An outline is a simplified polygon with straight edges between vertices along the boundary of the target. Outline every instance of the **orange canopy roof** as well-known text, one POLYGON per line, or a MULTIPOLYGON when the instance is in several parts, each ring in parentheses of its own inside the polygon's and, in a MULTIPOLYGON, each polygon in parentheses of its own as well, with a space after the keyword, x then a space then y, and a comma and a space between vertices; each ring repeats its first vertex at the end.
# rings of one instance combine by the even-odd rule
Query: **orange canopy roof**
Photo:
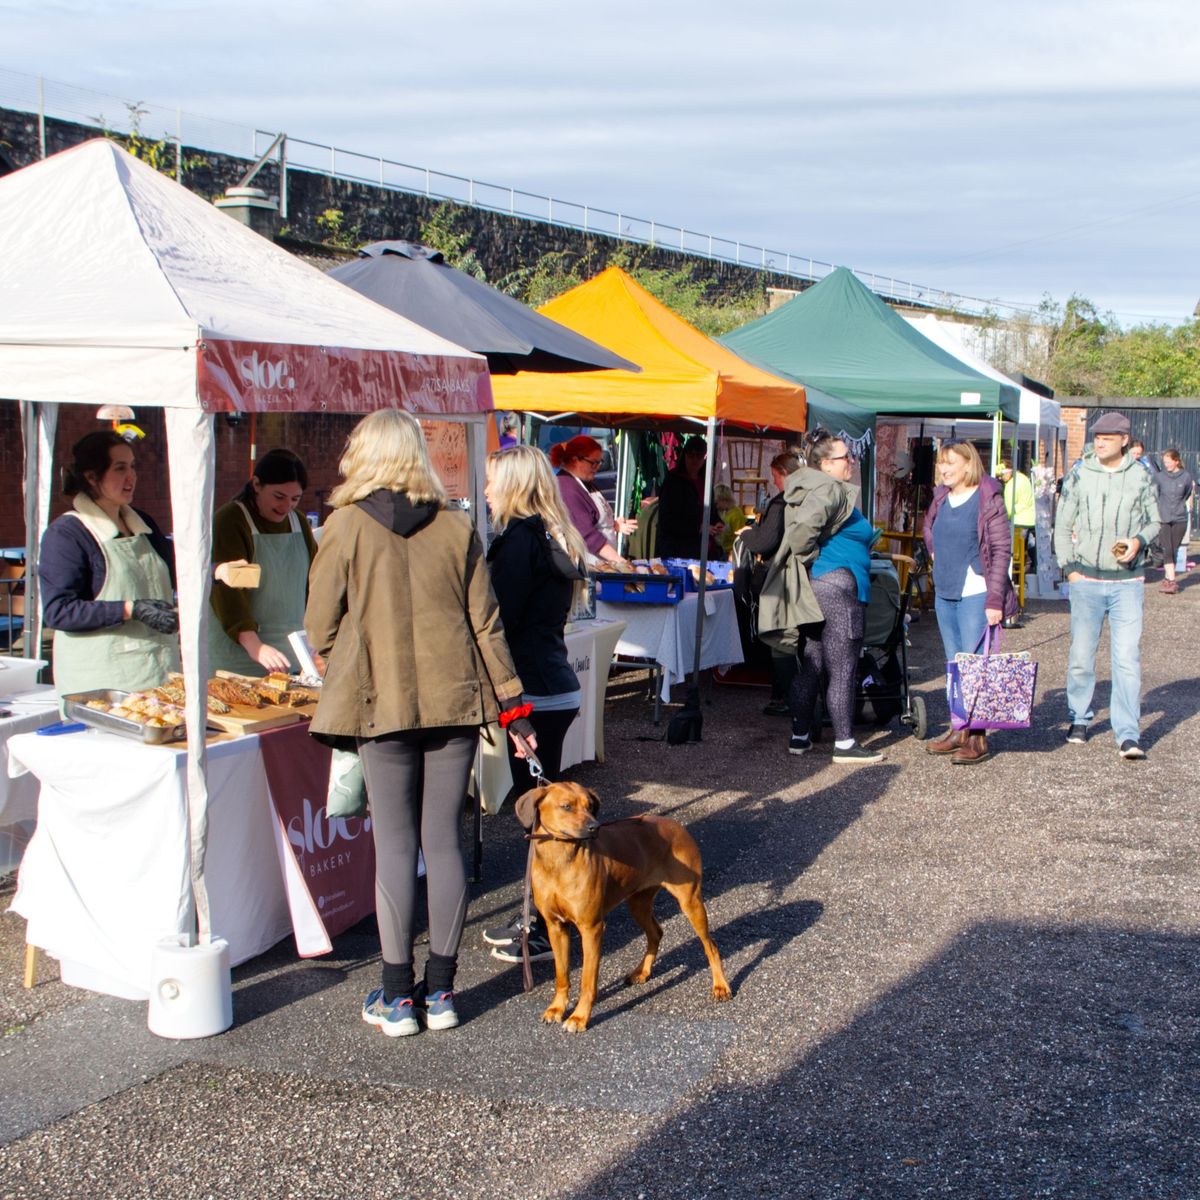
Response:
POLYGON ((666 419, 677 417, 718 420, 748 427, 800 430, 805 427, 806 403, 804 387, 756 368, 694 328, 651 295, 620 268, 612 267, 544 305, 537 311, 642 366, 641 373, 619 370, 567 373, 520 372, 491 378, 496 408, 545 413, 575 413, 596 415, 598 424, 617 423, 639 416, 666 419))

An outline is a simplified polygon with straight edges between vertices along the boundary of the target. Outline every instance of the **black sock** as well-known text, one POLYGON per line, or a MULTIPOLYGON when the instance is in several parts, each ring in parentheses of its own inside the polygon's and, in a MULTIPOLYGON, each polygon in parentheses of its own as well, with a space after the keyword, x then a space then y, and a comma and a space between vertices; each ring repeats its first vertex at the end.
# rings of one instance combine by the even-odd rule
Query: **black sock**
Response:
POLYGON ((408 997, 413 994, 415 983, 415 976, 412 961, 400 964, 383 961, 382 980, 385 1003, 390 1003, 398 997, 408 997))
POLYGON ((430 953, 426 967, 425 980, 427 993, 431 994, 442 991, 452 990, 457 966, 457 955, 447 956, 430 953))

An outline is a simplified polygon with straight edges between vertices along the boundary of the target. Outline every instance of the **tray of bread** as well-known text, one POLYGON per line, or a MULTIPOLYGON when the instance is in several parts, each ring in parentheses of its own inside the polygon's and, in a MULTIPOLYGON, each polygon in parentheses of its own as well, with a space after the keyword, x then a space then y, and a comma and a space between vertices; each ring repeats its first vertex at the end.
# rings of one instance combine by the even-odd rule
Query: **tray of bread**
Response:
POLYGON ((601 601, 623 603, 678 604, 684 595, 684 579, 682 570, 672 570, 660 559, 644 560, 619 560, 615 562, 598 561, 590 565, 589 570, 595 582, 597 599, 601 601))
MULTIPOLYGON (((252 677, 219 670, 206 684, 206 699, 209 725, 234 734, 254 733, 297 722, 311 715, 320 694, 319 689, 304 684, 295 677, 280 673, 261 677, 252 677)), ((170 676, 167 683, 155 693, 182 705, 186 700, 183 677, 177 673, 170 676)))
POLYGON ((154 690, 135 692, 107 689, 98 689, 63 696, 64 712, 66 716, 97 728, 135 739, 147 744, 162 744, 186 739, 185 713, 181 707, 155 694, 154 690))

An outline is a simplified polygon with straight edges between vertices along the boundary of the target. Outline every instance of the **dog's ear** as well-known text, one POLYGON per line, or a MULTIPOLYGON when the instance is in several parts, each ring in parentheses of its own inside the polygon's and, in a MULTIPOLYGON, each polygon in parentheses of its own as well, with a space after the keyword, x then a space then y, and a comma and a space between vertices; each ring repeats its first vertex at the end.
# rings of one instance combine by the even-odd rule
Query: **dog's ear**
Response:
POLYGON ((600 801, 598 796, 591 788, 584 789, 588 799, 588 804, 590 815, 595 816, 600 810, 600 801))
POLYGON ((546 789, 540 787, 527 792, 517 799, 515 806, 515 813, 519 822, 526 831, 532 831, 537 824, 538 816, 538 807, 546 789))

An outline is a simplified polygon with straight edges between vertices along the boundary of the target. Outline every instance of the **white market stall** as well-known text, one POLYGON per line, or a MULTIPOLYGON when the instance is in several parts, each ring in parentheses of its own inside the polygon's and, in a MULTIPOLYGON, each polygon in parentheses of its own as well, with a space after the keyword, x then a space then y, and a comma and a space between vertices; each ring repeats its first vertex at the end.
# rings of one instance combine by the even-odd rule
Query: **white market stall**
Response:
POLYGON ((1016 437, 1019 442, 1033 443, 1033 462, 1042 463, 1044 448, 1065 440, 1066 433, 1059 403, 1013 381, 966 346, 960 335, 961 325, 941 320, 932 314, 905 318, 914 328, 945 351, 980 373, 1018 388, 1020 395, 1016 437))
POLYGON ((36 551, 48 516, 56 406, 64 403, 163 408, 167 435, 183 668, 188 698, 187 794, 192 896, 201 942, 212 934, 204 875, 207 820, 205 705, 214 470, 213 414, 233 411, 363 413, 390 406, 467 425, 468 455, 482 461, 485 413, 493 408, 486 361, 366 299, 288 254, 108 141, 96 139, 0 179, 0 398, 23 402, 26 439, 27 578, 33 584, 36 551))

